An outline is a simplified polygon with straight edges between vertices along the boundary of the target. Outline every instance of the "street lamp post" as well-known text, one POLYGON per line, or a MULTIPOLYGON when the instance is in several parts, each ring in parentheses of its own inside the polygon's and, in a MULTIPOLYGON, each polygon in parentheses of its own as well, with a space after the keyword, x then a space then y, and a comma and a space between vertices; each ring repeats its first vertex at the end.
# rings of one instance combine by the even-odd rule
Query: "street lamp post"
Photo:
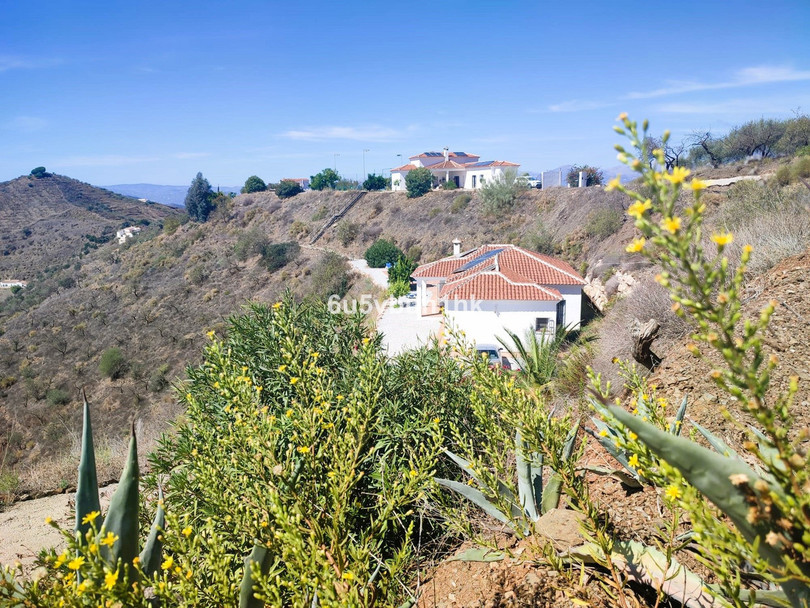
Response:
POLYGON ((363 179, 364 181, 367 177, 366 172, 365 157, 365 153, 371 151, 368 149, 363 149, 363 179))
POLYGON ((402 154, 397 154, 396 156, 399 158, 398 165, 399 166, 403 165, 402 164, 402 154))

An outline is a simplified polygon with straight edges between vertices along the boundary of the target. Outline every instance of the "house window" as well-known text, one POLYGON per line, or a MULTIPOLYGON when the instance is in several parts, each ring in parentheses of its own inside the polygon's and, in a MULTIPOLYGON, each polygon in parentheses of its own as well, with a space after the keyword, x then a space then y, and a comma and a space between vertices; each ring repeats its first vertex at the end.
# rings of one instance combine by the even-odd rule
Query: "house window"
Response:
POLYGON ((477 176, 476 175, 472 175, 472 188, 476 188, 476 180, 477 176))
POLYGON ((548 331, 550 328, 550 319, 543 317, 545 318, 536 318, 535 323, 535 332, 542 333, 548 331))

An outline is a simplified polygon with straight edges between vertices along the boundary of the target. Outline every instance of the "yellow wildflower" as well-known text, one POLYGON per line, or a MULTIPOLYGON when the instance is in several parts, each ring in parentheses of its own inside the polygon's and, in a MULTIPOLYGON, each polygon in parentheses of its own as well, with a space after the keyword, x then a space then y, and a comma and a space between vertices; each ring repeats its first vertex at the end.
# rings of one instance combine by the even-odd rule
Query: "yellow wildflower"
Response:
POLYGON ((662 176, 673 184, 679 184, 684 182, 686 178, 690 175, 691 171, 688 169, 681 167, 675 167, 671 173, 667 173, 662 176))
POLYGON ((84 563, 86 558, 79 556, 71 560, 68 564, 68 568, 71 570, 79 570, 84 563))
POLYGON ((45 518, 45 523, 49 525, 53 522, 53 519, 49 516, 45 518))
POLYGON ((55 568, 60 568, 67 560, 69 556, 69 554, 65 551, 58 556, 57 557, 55 561, 55 568))
POLYGON ((663 229, 672 234, 674 234, 680 230, 681 226, 681 218, 676 216, 674 217, 667 217, 663 220, 661 225, 663 229))
POLYGON ((136 565, 140 563, 140 558, 139 556, 135 556, 132 561, 132 564, 138 566, 136 565))
POLYGON ((622 112, 617 118, 618 121, 623 121, 627 120, 628 116, 627 112, 622 112))
POLYGON ((300 446, 296 448, 299 453, 305 454, 310 452, 310 448, 307 446, 300 446))
POLYGON ((172 556, 168 556, 164 562, 162 563, 161 568, 164 570, 170 570, 174 564, 174 561, 172 556))
POLYGON ((747 254, 749 254, 751 253, 753 249, 751 245, 747 244, 743 247, 743 252, 747 254))
POLYGON ((671 499, 676 500, 680 498, 682 494, 681 490, 678 486, 674 485, 669 485, 665 491, 666 496, 671 499))
POLYGON ((648 210, 652 207, 652 203, 650 199, 646 199, 644 202, 636 201, 632 204, 630 206, 627 211, 628 215, 636 219, 640 219, 644 214, 648 210))
POLYGON ((287 367, 287 365, 281 365, 278 367, 278 371, 282 373, 286 371, 287 367))
POLYGON ((211 330, 206 333, 206 334, 209 339, 213 339, 215 335, 215 331, 211 330))
POLYGON ((732 233, 726 233, 724 234, 720 233, 716 233, 711 236, 711 240, 719 246, 719 247, 723 247, 732 243, 733 241, 733 237, 732 233))
POLYGON ((629 439, 632 441, 636 441, 638 438, 637 434, 631 431, 628 434, 629 439))
POLYGON ((192 528, 189 526, 188 526, 184 528, 181 533, 186 537, 189 537, 192 533, 192 528))
POLYGON ((290 379, 290 384, 295 385, 299 380, 299 378, 297 377, 293 377, 291 378, 290 379))
POLYGON ((645 237, 641 237, 641 238, 633 240, 625 249, 626 252, 631 253, 636 253, 640 252, 644 248, 646 241, 645 237))
POLYGON ((344 571, 342 574, 342 579, 347 580, 349 581, 354 580, 355 576, 354 575, 351 571, 344 571))
POLYGON ((607 429, 602 429, 599 433, 599 435, 603 437, 607 437, 608 436, 608 432, 607 429))
POLYGON ((99 543, 108 547, 112 547, 114 543, 118 540, 118 536, 111 532, 107 532, 106 536, 100 540, 99 543))
POLYGON ((191 569, 188 569, 186 573, 186 579, 190 579, 189 580, 192 578, 193 574, 191 569))
POLYGON ((418 472, 416 470, 412 469, 411 469, 409 473, 410 476, 412 477, 416 477, 418 476, 418 472))
POLYGON ((77 593, 80 595, 87 590, 89 586, 88 581, 82 581, 77 587, 77 593))
POLYGON ((439 424, 440 420, 440 418, 436 417, 432 419, 432 422, 435 424, 439 424))
POLYGON ((108 571, 105 575, 105 589, 109 590, 113 589, 117 581, 118 577, 118 569, 114 572, 110 572, 108 571))
POLYGON ((89 513, 82 519, 82 524, 90 524, 95 521, 94 520, 100 516, 100 512, 98 511, 93 511, 89 513))
POLYGON ((628 460, 628 464, 633 467, 637 467, 639 464, 639 460, 637 455, 636 454, 632 454, 628 460))
POLYGON ((282 302, 279 301, 279 302, 274 303, 273 308, 277 310, 278 309, 282 306, 282 302))
POLYGON ((707 184, 703 181, 699 179, 695 178, 696 179, 691 180, 690 184, 689 184, 692 190, 697 192, 706 188, 707 184))
POLYGON ((608 184, 605 189, 607 191, 613 191, 621 186, 621 182, 620 175, 616 175, 608 184))

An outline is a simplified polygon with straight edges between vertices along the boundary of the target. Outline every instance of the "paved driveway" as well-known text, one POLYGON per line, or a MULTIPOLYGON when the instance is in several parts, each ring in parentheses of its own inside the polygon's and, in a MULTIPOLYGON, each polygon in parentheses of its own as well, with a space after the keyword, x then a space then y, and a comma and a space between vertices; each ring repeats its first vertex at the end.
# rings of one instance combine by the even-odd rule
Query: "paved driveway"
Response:
POLYGON ((383 334, 382 347, 391 357, 409 349, 413 349, 425 344, 433 337, 439 335, 441 329, 442 315, 435 315, 428 317, 420 317, 416 301, 401 297, 400 301, 403 305, 399 309, 389 305, 377 322, 377 331, 383 334))
POLYGON ((348 261, 354 270, 368 277, 378 286, 386 290, 388 286, 388 272, 386 268, 369 268, 369 267, 365 259, 356 259, 348 261))

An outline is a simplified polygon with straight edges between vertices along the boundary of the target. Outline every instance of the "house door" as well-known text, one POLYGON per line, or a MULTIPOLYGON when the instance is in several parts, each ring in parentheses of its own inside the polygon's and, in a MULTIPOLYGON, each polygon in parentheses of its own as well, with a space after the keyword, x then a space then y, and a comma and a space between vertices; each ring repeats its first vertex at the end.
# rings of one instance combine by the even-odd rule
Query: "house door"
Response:
POLYGON ((454 178, 453 179, 457 188, 460 187, 460 183, 459 176, 454 176, 454 178))
POLYGON ((472 188, 475 189, 476 187, 476 180, 477 176, 475 175, 473 175, 472 178, 472 188))
POLYGON ((565 301, 564 299, 557 303, 556 312, 556 328, 565 328, 565 301))

